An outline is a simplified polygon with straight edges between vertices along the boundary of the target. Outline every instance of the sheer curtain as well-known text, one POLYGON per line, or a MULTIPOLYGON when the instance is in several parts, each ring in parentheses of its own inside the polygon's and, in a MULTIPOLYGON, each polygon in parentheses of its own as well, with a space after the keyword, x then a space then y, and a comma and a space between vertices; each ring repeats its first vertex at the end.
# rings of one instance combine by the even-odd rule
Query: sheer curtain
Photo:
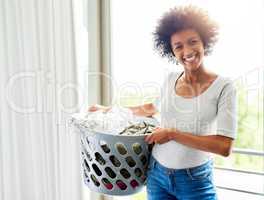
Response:
POLYGON ((1 90, 0 103, 0 200, 81 200, 81 186, 78 137, 68 130, 67 121, 70 115, 81 108, 80 99, 82 89, 77 83, 78 68, 76 64, 73 4, 72 0, 0 0, 0 86, 1 90))

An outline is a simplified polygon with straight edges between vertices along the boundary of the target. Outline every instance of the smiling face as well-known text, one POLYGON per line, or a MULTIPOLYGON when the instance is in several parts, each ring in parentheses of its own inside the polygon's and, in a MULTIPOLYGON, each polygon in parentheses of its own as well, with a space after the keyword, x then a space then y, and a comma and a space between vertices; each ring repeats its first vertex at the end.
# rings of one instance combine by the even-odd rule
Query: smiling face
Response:
POLYGON ((191 29, 187 29, 179 32, 174 33, 171 37, 171 47, 174 54, 176 58, 187 70, 191 71, 195 71, 201 66, 203 62, 204 52, 204 46, 200 36, 195 30, 191 29))

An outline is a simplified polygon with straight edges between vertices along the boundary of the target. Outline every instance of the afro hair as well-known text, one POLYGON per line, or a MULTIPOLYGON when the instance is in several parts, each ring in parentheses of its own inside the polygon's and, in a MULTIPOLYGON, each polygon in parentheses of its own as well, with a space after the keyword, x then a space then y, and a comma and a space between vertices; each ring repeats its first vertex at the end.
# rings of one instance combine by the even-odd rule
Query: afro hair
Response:
POLYGON ((182 6, 171 9, 161 17, 155 30, 153 34, 154 36, 154 47, 162 57, 167 57, 171 61, 175 61, 175 58, 171 48, 170 40, 172 35, 177 32, 188 29, 192 29, 196 31, 200 36, 204 46, 205 51, 205 55, 209 55, 212 51, 212 47, 213 47, 217 40, 218 32, 218 26, 214 21, 209 18, 208 13, 204 10, 195 6, 190 5, 188 6, 182 6))

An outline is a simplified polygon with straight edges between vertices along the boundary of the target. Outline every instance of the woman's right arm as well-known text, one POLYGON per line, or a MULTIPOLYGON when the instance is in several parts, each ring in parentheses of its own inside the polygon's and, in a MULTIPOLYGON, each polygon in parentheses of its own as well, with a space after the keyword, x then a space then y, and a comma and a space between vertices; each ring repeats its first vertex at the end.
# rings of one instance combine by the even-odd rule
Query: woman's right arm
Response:
MULTIPOLYGON (((131 110, 134 115, 149 117, 152 116, 157 113, 157 111, 155 107, 152 103, 146 103, 148 104, 138 105, 140 106, 125 107, 131 110)), ((90 107, 89 107, 88 111, 90 112, 94 112, 100 110, 102 110, 106 112, 110 110, 112 108, 110 107, 104 106, 96 104, 90 107)))

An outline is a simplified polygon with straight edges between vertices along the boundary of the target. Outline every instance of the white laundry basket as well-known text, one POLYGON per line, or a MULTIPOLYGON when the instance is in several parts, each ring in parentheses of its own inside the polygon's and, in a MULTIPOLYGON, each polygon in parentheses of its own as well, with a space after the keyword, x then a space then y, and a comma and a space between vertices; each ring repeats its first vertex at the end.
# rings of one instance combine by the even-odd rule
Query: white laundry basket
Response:
MULTIPOLYGON (((75 131, 80 134, 81 144, 81 157, 84 182, 91 190, 110 195, 130 195, 139 192, 144 186, 146 178, 146 171, 152 146, 147 144, 144 140, 145 135, 117 135, 95 132, 92 133, 83 127, 79 126, 78 123, 73 123, 75 131)), ((149 118, 140 118, 140 119, 151 123, 157 126, 157 121, 149 118)))

